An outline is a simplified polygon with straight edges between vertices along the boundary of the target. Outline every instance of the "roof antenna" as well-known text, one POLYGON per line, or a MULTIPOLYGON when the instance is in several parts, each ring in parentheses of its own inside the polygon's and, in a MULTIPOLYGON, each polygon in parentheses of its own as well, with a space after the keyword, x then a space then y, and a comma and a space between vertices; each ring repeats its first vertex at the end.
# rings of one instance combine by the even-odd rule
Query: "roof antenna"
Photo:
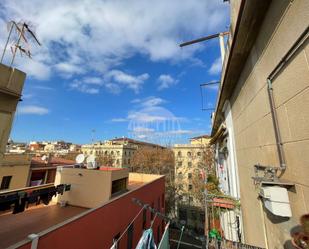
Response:
POLYGON ((13 32, 14 30, 17 35, 17 40, 16 42, 14 41, 12 46, 11 47, 12 54, 13 54, 10 66, 11 67, 14 62, 17 51, 18 50, 20 51, 21 55, 25 54, 27 57, 31 58, 31 53, 29 44, 28 39, 31 38, 39 45, 41 46, 41 44, 34 33, 31 29, 28 24, 24 22, 20 22, 16 23, 15 21, 11 21, 7 23, 7 27, 9 32, 7 40, 2 54, 1 57, 0 63, 2 63, 4 58, 4 56, 11 38, 13 32), (24 44, 27 47, 23 47, 24 44))

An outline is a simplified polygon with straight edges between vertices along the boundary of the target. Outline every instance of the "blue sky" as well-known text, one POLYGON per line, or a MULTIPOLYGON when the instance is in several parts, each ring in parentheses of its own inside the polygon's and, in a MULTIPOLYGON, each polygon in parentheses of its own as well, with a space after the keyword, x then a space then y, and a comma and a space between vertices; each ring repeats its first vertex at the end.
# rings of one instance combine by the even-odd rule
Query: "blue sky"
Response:
MULTIPOLYGON (((94 1, 90 4, 80 1, 34 1, 1 1, 0 6, 0 44, 2 48, 7 34, 5 26, 6 20, 27 20, 35 27, 37 36, 43 44, 41 48, 31 43, 32 60, 18 56, 15 65, 27 73, 23 94, 23 101, 19 103, 11 136, 15 140, 21 141, 40 140, 65 140, 77 143, 87 143, 93 139, 100 140, 123 136, 165 144, 186 142, 189 137, 210 132, 210 112, 201 111, 202 102, 199 84, 219 79, 221 60, 218 40, 182 48, 177 47, 180 42, 226 30, 229 23, 229 5, 220 1, 182 1, 180 6, 179 1, 94 1)), ((209 98, 204 99, 204 105, 213 106, 217 89, 209 89, 205 92, 209 98)), ((12 55, 7 52, 6 61, 12 55)))

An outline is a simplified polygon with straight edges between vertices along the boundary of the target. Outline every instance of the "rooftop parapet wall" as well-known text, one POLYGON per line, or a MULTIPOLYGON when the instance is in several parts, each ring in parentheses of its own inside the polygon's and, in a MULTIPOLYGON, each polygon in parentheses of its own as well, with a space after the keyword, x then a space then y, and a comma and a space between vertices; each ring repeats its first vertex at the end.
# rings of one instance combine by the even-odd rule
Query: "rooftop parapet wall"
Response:
POLYGON ((66 183, 67 184, 71 184, 71 191, 66 192, 62 195, 57 196, 54 201, 60 202, 65 201, 71 205, 88 208, 94 208, 107 201, 111 198, 112 185, 112 181, 124 178, 128 178, 128 169, 123 169, 115 171, 99 170, 95 170, 76 168, 58 168, 56 175, 55 181, 55 185, 66 183))
POLYGON ((7 143, 10 133, 12 124, 18 101, 19 101, 23 87, 26 76, 26 74, 21 71, 17 70, 18 69, 8 67, 0 63, 0 162, 5 151, 5 147, 7 143))

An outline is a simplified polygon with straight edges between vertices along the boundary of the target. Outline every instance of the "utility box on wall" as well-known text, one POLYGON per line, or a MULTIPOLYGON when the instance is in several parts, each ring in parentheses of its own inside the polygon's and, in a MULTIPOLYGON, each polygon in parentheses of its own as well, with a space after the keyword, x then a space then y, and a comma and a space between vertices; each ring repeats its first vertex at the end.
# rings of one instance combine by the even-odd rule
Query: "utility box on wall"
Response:
POLYGON ((0 64, 0 162, 1 160, 1 156, 5 151, 6 146, 10 134, 11 128, 13 122, 14 116, 19 99, 20 101, 21 94, 26 76, 25 73, 14 68, 9 67, 3 64, 0 64))
POLYGON ((292 217, 292 215, 289 201, 288 192, 286 188, 278 186, 269 186, 267 187, 261 187, 260 192, 260 196, 262 197, 265 207, 273 214, 277 216, 286 217, 292 217))

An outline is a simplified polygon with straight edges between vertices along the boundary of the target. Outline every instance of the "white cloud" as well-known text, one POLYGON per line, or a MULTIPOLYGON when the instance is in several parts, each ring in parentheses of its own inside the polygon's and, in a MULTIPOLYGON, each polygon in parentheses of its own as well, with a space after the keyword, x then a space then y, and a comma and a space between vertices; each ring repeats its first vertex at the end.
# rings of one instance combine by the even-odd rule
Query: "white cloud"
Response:
POLYGON ((216 59, 211 66, 209 70, 208 69, 209 74, 214 75, 216 75, 220 73, 222 69, 222 64, 221 57, 220 57, 216 59))
POLYGON ((158 90, 161 90, 169 88, 172 86, 177 84, 178 82, 178 80, 174 79, 171 75, 165 74, 163 74, 159 76, 157 82, 158 80, 159 84, 158 90))
MULTIPOLYGON (((195 51, 200 49, 199 45, 192 46, 182 50, 177 46, 180 42, 223 30, 228 23, 228 4, 222 1, 212 0, 203 1, 197 0, 183 0, 180 5, 178 0, 138 1, 140 0, 125 1, 117 0, 113 1, 81 0, 70 1, 34 0, 1 0, 0 33, 0 47, 3 47, 7 33, 3 24, 5 20, 30 20, 36 27, 36 35, 42 43, 41 47, 32 45, 33 61, 26 58, 17 59, 16 63, 30 75, 39 79, 48 79, 54 72, 60 72, 63 77, 70 77, 91 72, 102 73, 112 70, 134 55, 139 54, 152 61, 177 61, 191 58, 195 51)), ((137 90, 137 85, 132 87, 137 90)))
POLYGON ((102 85, 102 79, 98 77, 85 77, 84 76, 83 81, 87 84, 102 85))
POLYGON ((46 108, 40 106, 32 105, 25 105, 27 106, 22 106, 18 107, 18 111, 17 109, 18 114, 27 114, 40 115, 44 115, 49 113, 49 110, 46 108))
POLYGON ((83 68, 80 66, 76 65, 66 62, 63 62, 59 63, 54 66, 58 72, 59 71, 64 77, 68 78, 72 76, 73 75, 77 74, 81 74, 85 72, 83 68))
POLYGON ((49 91, 54 90, 54 88, 46 86, 40 85, 36 85, 32 86, 32 88, 40 90, 45 90, 49 91))
POLYGON ((134 127, 133 131, 136 132, 147 133, 151 133, 155 131, 153 128, 141 127, 134 127))
POLYGON ((142 106, 145 107, 149 107, 158 106, 164 103, 166 103, 166 100, 163 99, 158 97, 151 96, 140 100, 138 100, 140 101, 136 103, 138 103, 142 106))
POLYGON ((129 121, 125 118, 114 118, 110 120, 113 122, 124 122, 129 121))
POLYGON ((149 74, 145 73, 140 75, 135 76, 124 72, 119 70, 112 70, 106 74, 106 78, 118 84, 118 85, 122 85, 127 87, 127 88, 131 89, 136 93, 138 93, 140 90, 145 81, 149 78, 149 74))

